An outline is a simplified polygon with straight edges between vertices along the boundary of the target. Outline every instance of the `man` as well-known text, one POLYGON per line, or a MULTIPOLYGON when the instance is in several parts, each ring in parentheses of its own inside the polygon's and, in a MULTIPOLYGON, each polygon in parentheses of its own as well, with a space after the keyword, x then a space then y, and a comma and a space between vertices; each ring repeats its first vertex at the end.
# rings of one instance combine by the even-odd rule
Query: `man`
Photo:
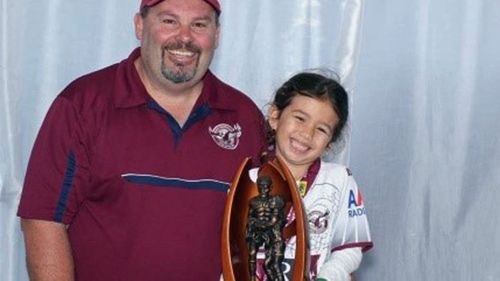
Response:
POLYGON ((259 155, 264 142, 264 123, 261 112, 249 98, 217 79, 208 69, 218 42, 220 6, 218 0, 142 0, 140 12, 134 18, 136 35, 142 44, 126 60, 75 80, 57 97, 46 116, 35 143, 28 167, 18 214, 21 218, 26 245, 28 270, 31 280, 149 280, 218 280, 220 275, 220 230, 226 193, 235 171, 244 157, 259 155))

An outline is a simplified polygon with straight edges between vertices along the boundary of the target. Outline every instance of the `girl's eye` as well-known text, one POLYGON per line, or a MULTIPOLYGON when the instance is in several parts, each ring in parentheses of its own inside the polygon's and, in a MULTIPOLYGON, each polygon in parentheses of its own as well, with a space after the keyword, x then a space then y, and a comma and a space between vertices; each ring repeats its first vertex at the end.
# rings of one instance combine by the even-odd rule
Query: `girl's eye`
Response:
POLYGON ((320 127, 318 127, 317 130, 322 133, 326 135, 330 135, 330 130, 326 128, 320 127))
POLYGON ((303 116, 295 115, 294 118, 299 121, 303 122, 305 119, 306 118, 301 117, 303 116))

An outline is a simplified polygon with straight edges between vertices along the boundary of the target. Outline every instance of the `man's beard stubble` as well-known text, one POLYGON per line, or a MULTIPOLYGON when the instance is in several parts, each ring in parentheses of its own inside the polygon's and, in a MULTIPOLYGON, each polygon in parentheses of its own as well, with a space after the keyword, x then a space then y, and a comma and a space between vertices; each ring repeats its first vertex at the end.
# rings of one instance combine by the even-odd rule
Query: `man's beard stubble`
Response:
POLYGON ((187 82, 193 79, 198 69, 199 62, 200 58, 201 49, 190 42, 186 43, 174 42, 167 45, 162 49, 162 53, 161 70, 163 76, 168 80, 172 82, 177 84, 187 82), (197 54, 197 58, 196 63, 192 71, 188 72, 184 70, 184 63, 176 63, 174 69, 169 69, 165 63, 165 57, 167 50, 186 50, 197 54))

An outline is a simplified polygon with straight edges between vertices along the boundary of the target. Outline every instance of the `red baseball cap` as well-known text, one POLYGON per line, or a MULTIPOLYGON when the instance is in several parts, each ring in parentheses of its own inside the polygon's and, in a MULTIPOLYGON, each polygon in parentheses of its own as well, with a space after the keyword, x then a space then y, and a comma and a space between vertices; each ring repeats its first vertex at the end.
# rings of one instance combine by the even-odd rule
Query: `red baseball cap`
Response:
MULTIPOLYGON (((221 7, 219 1, 217 0, 203 0, 213 7, 217 14, 220 15, 221 11, 221 7)), ((145 6, 153 6, 164 0, 141 0, 141 4, 140 8, 142 8, 145 6)))

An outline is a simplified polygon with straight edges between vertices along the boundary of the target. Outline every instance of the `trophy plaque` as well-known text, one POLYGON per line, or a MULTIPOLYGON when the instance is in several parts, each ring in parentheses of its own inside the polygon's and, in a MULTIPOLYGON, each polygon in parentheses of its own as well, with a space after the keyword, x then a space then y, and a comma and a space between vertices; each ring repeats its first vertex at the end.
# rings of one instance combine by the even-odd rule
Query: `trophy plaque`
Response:
MULTIPOLYGON (((300 281, 309 280, 309 252, 307 234, 306 212, 303 206, 301 197, 297 190, 295 180, 286 166, 279 158, 265 163, 259 168, 257 182, 252 181, 249 174, 251 166, 251 160, 247 157, 240 166, 231 185, 225 207, 221 240, 221 252, 223 275, 224 281, 249 281, 258 280, 255 276, 255 247, 260 246, 262 241, 268 241, 263 244, 266 249, 266 264, 274 264, 274 267, 266 265, 267 280, 282 280, 283 272, 276 272, 281 266, 281 261, 284 254, 284 241, 296 235, 295 258, 290 281, 300 281), (255 216, 262 212, 262 207, 266 210, 277 210, 271 218, 277 221, 280 226, 268 230, 261 224, 255 221, 255 216), (295 218, 291 223, 285 220, 290 211, 295 213, 295 218), (263 199, 268 200, 266 204, 258 202, 263 199), (271 239, 275 243, 269 243, 269 237, 276 237, 271 239), (258 231, 269 231, 264 233, 258 231)), ((270 220, 267 216, 263 220, 270 220)))

